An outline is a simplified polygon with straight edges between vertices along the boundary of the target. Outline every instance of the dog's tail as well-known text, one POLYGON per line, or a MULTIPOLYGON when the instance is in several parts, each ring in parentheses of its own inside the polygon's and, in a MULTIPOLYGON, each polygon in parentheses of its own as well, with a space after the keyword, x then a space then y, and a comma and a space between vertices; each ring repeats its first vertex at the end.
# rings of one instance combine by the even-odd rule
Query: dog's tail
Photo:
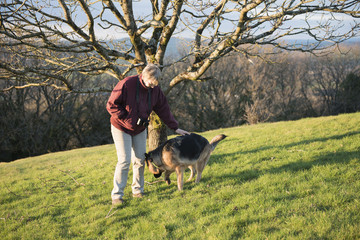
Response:
POLYGON ((222 134, 215 136, 210 142, 210 143, 212 150, 214 150, 218 143, 222 140, 226 138, 227 136, 223 134, 222 134))

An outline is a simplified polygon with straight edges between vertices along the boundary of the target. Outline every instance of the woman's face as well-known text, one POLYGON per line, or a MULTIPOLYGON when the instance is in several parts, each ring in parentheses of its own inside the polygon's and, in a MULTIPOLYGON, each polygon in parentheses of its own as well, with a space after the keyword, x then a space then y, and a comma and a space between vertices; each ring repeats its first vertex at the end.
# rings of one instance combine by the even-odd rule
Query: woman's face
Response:
POLYGON ((144 83, 146 87, 151 88, 153 88, 158 85, 158 81, 157 81, 153 79, 148 79, 143 77, 143 79, 142 77, 144 83))

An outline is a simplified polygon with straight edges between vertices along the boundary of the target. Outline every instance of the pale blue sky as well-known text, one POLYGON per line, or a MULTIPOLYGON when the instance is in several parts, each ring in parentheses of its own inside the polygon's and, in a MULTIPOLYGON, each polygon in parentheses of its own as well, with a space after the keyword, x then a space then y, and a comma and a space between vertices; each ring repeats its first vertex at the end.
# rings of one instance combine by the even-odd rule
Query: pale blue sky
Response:
MULTIPOLYGON (((101 28, 100 26, 96 25, 96 36, 101 39, 106 40, 123 38, 128 36, 121 29, 114 27, 106 30, 101 28)), ((133 5, 134 13, 136 18, 140 18, 146 16, 150 16, 151 12, 151 6, 149 1, 133 1, 133 5)), ((360 27, 360 19, 351 18, 351 17, 343 15, 338 15, 337 17, 339 26, 342 26, 338 33, 342 34, 348 31, 350 26, 356 24, 360 27)), ((183 31, 177 35, 178 37, 191 38, 193 39, 195 35, 193 29, 184 25, 186 18, 182 16, 182 21, 179 25, 179 29, 183 31)), ((319 21, 324 22, 331 14, 310 14, 308 21, 312 26, 317 26, 319 21)), ((305 26, 304 17, 302 16, 298 16, 289 23, 287 23, 282 27, 301 27, 305 26)), ((78 25, 85 24, 87 20, 85 15, 79 8, 77 18, 78 25)), ((92 5, 93 15, 95 16, 100 13, 102 3, 98 2, 92 5)), ((287 39, 300 39, 298 40, 310 39, 305 33, 300 35, 291 37, 284 38, 287 39)), ((104 15, 108 19, 117 22, 110 11, 106 11, 104 15)), ((231 24, 224 24, 223 30, 232 29, 231 24)), ((212 32, 205 32, 204 35, 210 35, 212 32)), ((68 27, 63 27, 63 29, 71 30, 68 27)), ((234 13, 233 18, 236 19, 236 13, 234 13)), ((261 29, 257 32, 264 30, 261 29)), ((360 35, 356 38, 359 39, 360 35)))

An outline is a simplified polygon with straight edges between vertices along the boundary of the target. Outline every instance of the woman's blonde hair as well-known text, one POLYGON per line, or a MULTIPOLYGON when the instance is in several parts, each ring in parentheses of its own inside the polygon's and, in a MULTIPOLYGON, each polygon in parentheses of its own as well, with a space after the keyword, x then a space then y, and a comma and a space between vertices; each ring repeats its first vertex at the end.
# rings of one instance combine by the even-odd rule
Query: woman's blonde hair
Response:
POLYGON ((155 81, 157 82, 159 81, 161 76, 161 72, 158 66, 154 64, 149 64, 143 69, 142 76, 142 77, 146 79, 151 81, 155 81))

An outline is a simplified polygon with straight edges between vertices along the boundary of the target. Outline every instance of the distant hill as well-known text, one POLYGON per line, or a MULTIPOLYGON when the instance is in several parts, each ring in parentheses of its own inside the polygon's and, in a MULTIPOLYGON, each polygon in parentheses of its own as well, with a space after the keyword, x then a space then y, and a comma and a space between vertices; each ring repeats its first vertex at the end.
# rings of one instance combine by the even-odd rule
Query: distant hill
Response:
MULTIPOLYGON (((189 51, 192 46, 193 40, 189 38, 171 38, 168 45, 165 57, 174 56, 178 56, 185 53, 189 52, 189 51)), ((292 39, 285 40, 281 40, 281 42, 283 42, 300 47, 306 48, 305 46, 310 44, 314 44, 317 42, 312 39, 298 39, 300 40, 293 39, 292 39)), ((360 38, 353 38, 341 44, 348 45, 360 45, 360 38)), ((130 43, 129 39, 124 39, 114 40, 119 42, 124 41, 130 48, 130 43)), ((320 45, 324 46, 332 44, 329 42, 325 42, 320 45)))

